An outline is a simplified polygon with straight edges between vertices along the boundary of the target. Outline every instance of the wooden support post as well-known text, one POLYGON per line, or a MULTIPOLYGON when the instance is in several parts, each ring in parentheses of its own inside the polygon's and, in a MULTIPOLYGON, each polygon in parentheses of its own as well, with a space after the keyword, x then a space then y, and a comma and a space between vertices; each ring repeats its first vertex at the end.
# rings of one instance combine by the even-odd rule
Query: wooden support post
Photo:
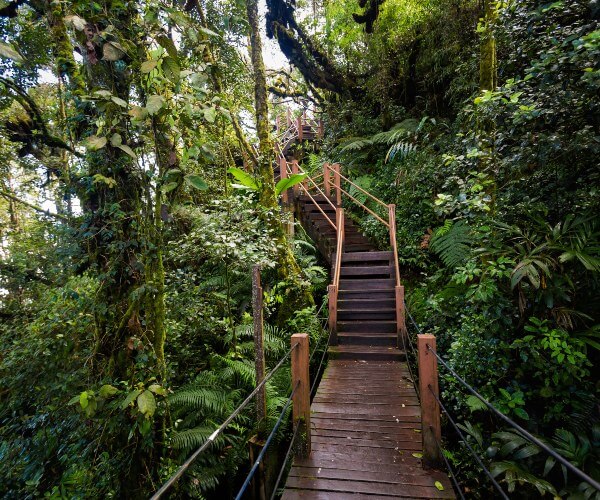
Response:
MULTIPOLYGON (((297 160, 293 158, 291 166, 292 174, 296 175, 297 174, 299 173, 299 169, 297 160)), ((294 200, 297 200, 299 192, 299 185, 297 184, 293 186, 293 192, 294 200)), ((303 181, 303 187, 305 181, 303 181)))
POLYGON ((405 304, 404 306, 405 293, 404 286, 400 285, 395 287, 396 314, 397 330, 397 345, 400 349, 403 345, 402 338, 404 338, 405 342, 408 340, 406 336, 407 332, 406 330, 405 313, 405 304))
POLYGON ((422 440, 424 465, 431 467, 440 467, 442 459, 438 443, 441 439, 440 408, 433 394, 439 397, 437 359, 427 346, 434 350, 436 349, 436 340, 434 335, 430 334, 418 334, 418 355, 419 381, 421 402, 422 440))
MULTIPOLYGON (((261 286, 260 271, 260 267, 256 265, 252 270, 252 296, 253 318, 253 329, 255 352, 255 367, 256 383, 260 382, 265 376, 264 340, 263 325, 263 291, 261 286)), ((264 385, 256 396, 257 420, 259 423, 259 429, 263 426, 266 421, 266 389, 264 385)))
POLYGON ((324 189, 325 193, 329 198, 331 195, 331 184, 330 173, 329 164, 330 163, 326 162, 323 165, 323 169, 324 189))
POLYGON ((334 285, 328 285, 328 302, 329 316, 328 321, 330 333, 330 345, 334 346, 338 344, 337 335, 337 287, 334 285))
MULTIPOLYGON (((280 175, 280 179, 284 179, 288 177, 287 168, 287 162, 285 158, 282 156, 279 160, 280 175)), ((289 202, 288 191, 289 190, 284 190, 282 193, 282 199, 284 206, 287 206, 289 202)))
POLYGON ((303 124, 302 115, 300 115, 297 119, 297 126, 298 136, 298 140, 301 141, 303 140, 303 124))
POLYGON ((291 113, 289 107, 286 110, 286 117, 287 127, 289 128, 291 125, 291 113))
POLYGON ((305 333, 292 334, 291 341, 292 347, 297 344, 299 345, 292 351, 291 358, 292 386, 292 391, 297 386, 293 398, 293 415, 294 431, 297 426, 301 426, 299 430, 300 439, 297 451, 297 456, 302 457, 308 457, 311 451, 310 401, 309 358, 309 335, 305 333))
POLYGON ((340 163, 336 163, 332 166, 334 170, 334 183, 336 198, 336 204, 339 208, 342 204, 341 197, 341 186, 340 167, 340 163))

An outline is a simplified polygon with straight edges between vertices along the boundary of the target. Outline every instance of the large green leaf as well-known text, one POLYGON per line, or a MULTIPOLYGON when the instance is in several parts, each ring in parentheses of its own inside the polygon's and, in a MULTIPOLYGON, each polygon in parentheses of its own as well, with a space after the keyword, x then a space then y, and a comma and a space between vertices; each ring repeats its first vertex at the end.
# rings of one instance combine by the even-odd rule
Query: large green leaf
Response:
POLYGON ((259 190, 259 186, 250 174, 239 168, 235 167, 228 168, 228 173, 232 174, 241 184, 243 186, 250 189, 258 191, 259 190))
POLYGON ((275 192, 276 196, 280 195, 284 191, 302 182, 307 176, 307 174, 293 174, 288 177, 282 179, 278 181, 275 187, 275 192))
POLYGON ((146 108, 145 108, 150 115, 154 115, 157 113, 165 106, 166 102, 165 98, 159 95, 151 95, 148 99, 146 104, 146 108))
POLYGON ((185 182, 196 189, 203 190, 207 190, 208 186, 204 180, 199 176, 195 174, 189 174, 185 176, 185 182))
POLYGON ((162 64, 162 69, 165 75, 168 79, 174 83, 178 82, 180 78, 180 68, 179 64, 175 58, 168 56, 163 59, 162 64))
POLYGON ((144 390, 137 398, 137 405, 140 412, 149 418, 153 415, 156 409, 156 402, 155 398, 153 394, 150 390, 144 390))

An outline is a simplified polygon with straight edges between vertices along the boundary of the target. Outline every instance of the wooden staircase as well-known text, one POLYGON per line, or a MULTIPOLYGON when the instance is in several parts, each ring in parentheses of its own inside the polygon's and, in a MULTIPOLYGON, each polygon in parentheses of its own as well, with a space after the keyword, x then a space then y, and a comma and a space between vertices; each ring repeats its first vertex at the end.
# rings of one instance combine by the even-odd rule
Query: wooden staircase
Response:
MULTIPOLYGON (((311 452, 307 457, 295 459, 286 483, 283 499, 412 498, 455 498, 448 476, 442 472, 424 469, 421 460, 423 446, 420 404, 407 366, 405 353, 399 349, 401 335, 405 335, 404 312, 404 289, 400 282, 396 241, 395 206, 385 204, 343 176, 338 165, 323 164, 322 183, 311 177, 283 194, 283 205, 294 213, 331 267, 332 283, 329 287, 329 325, 331 332, 328 364, 311 406, 310 423, 311 452), (391 250, 382 251, 366 238, 341 207, 343 194, 389 228, 391 250), (360 202, 343 187, 342 179, 371 199, 370 207, 360 202)), ((297 162, 286 160, 285 147, 279 145, 280 156, 275 173, 280 178, 302 171, 297 162)), ((295 131, 308 138, 299 120, 295 131)), ((282 135, 290 143, 290 129, 282 135)))

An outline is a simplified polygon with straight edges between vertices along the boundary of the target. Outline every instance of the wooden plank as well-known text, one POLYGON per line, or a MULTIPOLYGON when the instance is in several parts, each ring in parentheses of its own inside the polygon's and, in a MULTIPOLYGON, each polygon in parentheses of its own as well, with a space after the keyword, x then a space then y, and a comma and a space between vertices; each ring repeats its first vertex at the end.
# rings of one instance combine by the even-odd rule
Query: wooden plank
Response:
POLYGON ((313 490, 343 492, 350 494, 356 493, 373 494, 393 496, 401 496, 405 495, 410 497, 431 499, 440 498, 454 498, 452 492, 445 491, 440 491, 434 486, 423 486, 398 484, 392 485, 384 483, 374 483, 358 481, 344 480, 317 479, 294 477, 288 477, 288 483, 289 487, 313 490))
POLYGON ((439 472, 437 474, 423 473, 423 471, 418 472, 414 468, 412 473, 401 473, 399 468, 395 472, 375 470, 377 471, 348 470, 339 467, 333 468, 321 467, 311 467, 295 466, 290 472, 290 476, 310 478, 348 480, 397 484, 428 486, 435 486, 435 481, 443 481, 449 479, 443 473, 439 472), (378 472, 374 475, 372 472, 378 472))

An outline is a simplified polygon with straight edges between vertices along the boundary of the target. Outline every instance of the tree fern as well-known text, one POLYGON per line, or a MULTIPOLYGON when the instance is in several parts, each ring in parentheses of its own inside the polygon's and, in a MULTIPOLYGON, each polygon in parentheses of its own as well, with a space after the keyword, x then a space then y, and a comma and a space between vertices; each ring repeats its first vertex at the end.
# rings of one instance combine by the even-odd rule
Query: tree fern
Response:
POLYGON ((441 258, 442 262, 449 268, 454 268, 466 260, 471 253, 471 247, 473 240, 471 233, 471 229, 465 221, 461 221, 454 223, 447 221, 444 225, 436 231, 430 242, 430 249, 441 258))

